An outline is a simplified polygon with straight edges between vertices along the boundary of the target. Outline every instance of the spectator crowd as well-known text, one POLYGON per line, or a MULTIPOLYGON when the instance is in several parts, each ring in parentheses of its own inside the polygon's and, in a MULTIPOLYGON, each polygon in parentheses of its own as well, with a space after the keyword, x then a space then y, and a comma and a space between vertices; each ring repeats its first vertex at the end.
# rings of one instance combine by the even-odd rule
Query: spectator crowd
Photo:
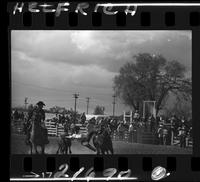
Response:
MULTIPOLYGON (((179 143, 181 147, 186 147, 187 141, 192 139, 192 119, 187 119, 183 117, 177 117, 175 114, 170 117, 159 116, 155 118, 153 115, 145 118, 140 117, 139 111, 135 111, 133 118, 129 121, 123 118, 109 116, 96 118, 94 117, 87 121, 85 113, 75 115, 74 112, 70 112, 63 114, 56 114, 54 118, 50 119, 56 125, 60 125, 64 127, 65 133, 74 133, 78 134, 80 129, 80 124, 87 128, 88 133, 94 130, 97 130, 103 126, 109 129, 112 137, 116 137, 120 140, 125 140, 129 142, 136 142, 136 134, 139 129, 141 129, 144 131, 151 132, 156 139, 156 144, 161 145, 177 145, 179 144, 174 142, 175 138, 179 143), (76 124, 79 123, 79 125, 76 124)), ((24 120, 26 123, 26 115, 22 111, 21 113, 16 110, 12 113, 11 118, 13 120, 24 120)))

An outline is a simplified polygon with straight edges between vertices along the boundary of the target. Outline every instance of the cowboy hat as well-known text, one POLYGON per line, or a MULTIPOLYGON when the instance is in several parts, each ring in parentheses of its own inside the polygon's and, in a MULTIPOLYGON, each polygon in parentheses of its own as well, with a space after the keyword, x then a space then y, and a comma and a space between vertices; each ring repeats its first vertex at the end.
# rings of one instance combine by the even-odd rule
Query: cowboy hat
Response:
POLYGON ((45 106, 44 102, 43 101, 39 101, 36 105, 41 105, 45 106))

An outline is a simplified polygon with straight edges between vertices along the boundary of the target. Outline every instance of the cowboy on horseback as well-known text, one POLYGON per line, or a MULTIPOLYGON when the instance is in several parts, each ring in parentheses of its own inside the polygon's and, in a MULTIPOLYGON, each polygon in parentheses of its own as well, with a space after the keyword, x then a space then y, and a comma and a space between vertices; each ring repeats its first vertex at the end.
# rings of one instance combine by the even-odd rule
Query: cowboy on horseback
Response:
POLYGON ((26 141, 27 145, 30 141, 30 133, 32 126, 31 122, 30 122, 31 120, 34 121, 40 125, 41 132, 43 135, 44 140, 44 144, 48 144, 49 143, 48 136, 48 132, 46 128, 44 123, 45 119, 45 113, 43 109, 43 106, 45 106, 44 102, 40 101, 39 101, 31 112, 29 112, 29 114, 27 122, 29 126, 28 127, 27 137, 26 141))
POLYGON ((87 127, 86 125, 87 131, 88 133, 86 138, 84 138, 81 142, 81 144, 89 148, 94 151, 97 151, 90 145, 90 141, 94 133, 95 131, 96 133, 96 128, 95 124, 96 122, 95 118, 91 118, 88 122, 87 127), (84 143, 86 144, 83 144, 84 143))
POLYGON ((97 129, 96 127, 96 132, 94 132, 93 143, 94 147, 96 148, 97 154, 101 154, 99 153, 105 154, 105 153, 109 154, 109 153, 113 154, 113 148, 112 141, 110 135, 111 131, 109 126, 108 123, 109 122, 108 117, 107 119, 103 119, 101 123, 98 127, 97 129))
POLYGON ((47 144, 49 143, 48 136, 48 131, 46 127, 45 126, 45 122, 44 124, 45 118, 45 113, 43 109, 43 105, 44 106, 46 105, 41 101, 40 100, 37 104, 38 108, 36 112, 37 112, 38 118, 35 119, 39 120, 37 121, 41 123, 42 131, 43 129, 44 139, 44 143, 47 144))
MULTIPOLYGON (((101 121, 98 126, 95 125, 96 121, 95 118, 91 118, 93 119, 90 119, 88 125, 87 124, 88 133, 87 137, 82 140, 81 143, 83 145, 94 151, 96 151, 96 150, 90 143, 90 141, 93 135, 98 135, 98 136, 103 134, 103 132, 108 131, 106 132, 110 133, 110 131, 107 125, 107 120, 103 119, 101 121), (86 144, 83 144, 84 143, 86 144)), ((94 140, 93 143, 94 145, 94 140)))

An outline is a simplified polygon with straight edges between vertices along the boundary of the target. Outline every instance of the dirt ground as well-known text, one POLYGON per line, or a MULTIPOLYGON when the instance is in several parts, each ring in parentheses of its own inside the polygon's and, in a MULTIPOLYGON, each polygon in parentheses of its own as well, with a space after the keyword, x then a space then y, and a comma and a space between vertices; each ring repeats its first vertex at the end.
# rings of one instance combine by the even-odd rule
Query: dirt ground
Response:
MULTIPOLYGON (((113 141, 113 146, 115 155, 116 154, 192 154, 192 148, 181 148, 178 146, 167 146, 155 145, 145 144, 133 143, 129 143, 122 141, 113 141)), ((30 147, 24 144, 25 136, 23 135, 15 134, 11 134, 11 154, 29 154, 30 152, 30 147)), ((80 141, 74 140, 73 139, 71 150, 72 150, 72 154, 94 154, 96 153, 80 144, 80 141)), ((58 148, 58 143, 57 145, 58 138, 56 137, 49 137, 50 144, 46 145, 45 152, 47 154, 56 154, 56 152, 58 148)))

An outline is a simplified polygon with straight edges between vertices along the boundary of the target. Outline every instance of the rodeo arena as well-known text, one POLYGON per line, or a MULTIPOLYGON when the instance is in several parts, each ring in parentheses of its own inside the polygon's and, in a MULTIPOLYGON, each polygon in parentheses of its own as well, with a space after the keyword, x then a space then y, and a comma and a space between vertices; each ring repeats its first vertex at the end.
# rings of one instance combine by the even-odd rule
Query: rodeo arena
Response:
MULTIPOLYGON (((192 120, 187 118, 181 117, 180 118, 173 114, 170 116, 156 116, 155 107, 152 106, 148 108, 144 103, 142 112, 138 110, 122 112, 122 116, 95 115, 75 112, 68 110, 68 112, 62 113, 45 113, 42 108, 45 104, 41 101, 36 104, 34 111, 24 112, 13 109, 11 113, 11 154, 33 154, 37 153, 54 154, 135 154, 191 154, 193 145, 192 134, 192 120), (38 138, 33 138, 39 131, 38 138), (38 109, 36 106, 43 105, 38 109), (43 142, 40 141, 44 138, 43 142)), ((154 101, 152 105, 156 105, 154 101)))

